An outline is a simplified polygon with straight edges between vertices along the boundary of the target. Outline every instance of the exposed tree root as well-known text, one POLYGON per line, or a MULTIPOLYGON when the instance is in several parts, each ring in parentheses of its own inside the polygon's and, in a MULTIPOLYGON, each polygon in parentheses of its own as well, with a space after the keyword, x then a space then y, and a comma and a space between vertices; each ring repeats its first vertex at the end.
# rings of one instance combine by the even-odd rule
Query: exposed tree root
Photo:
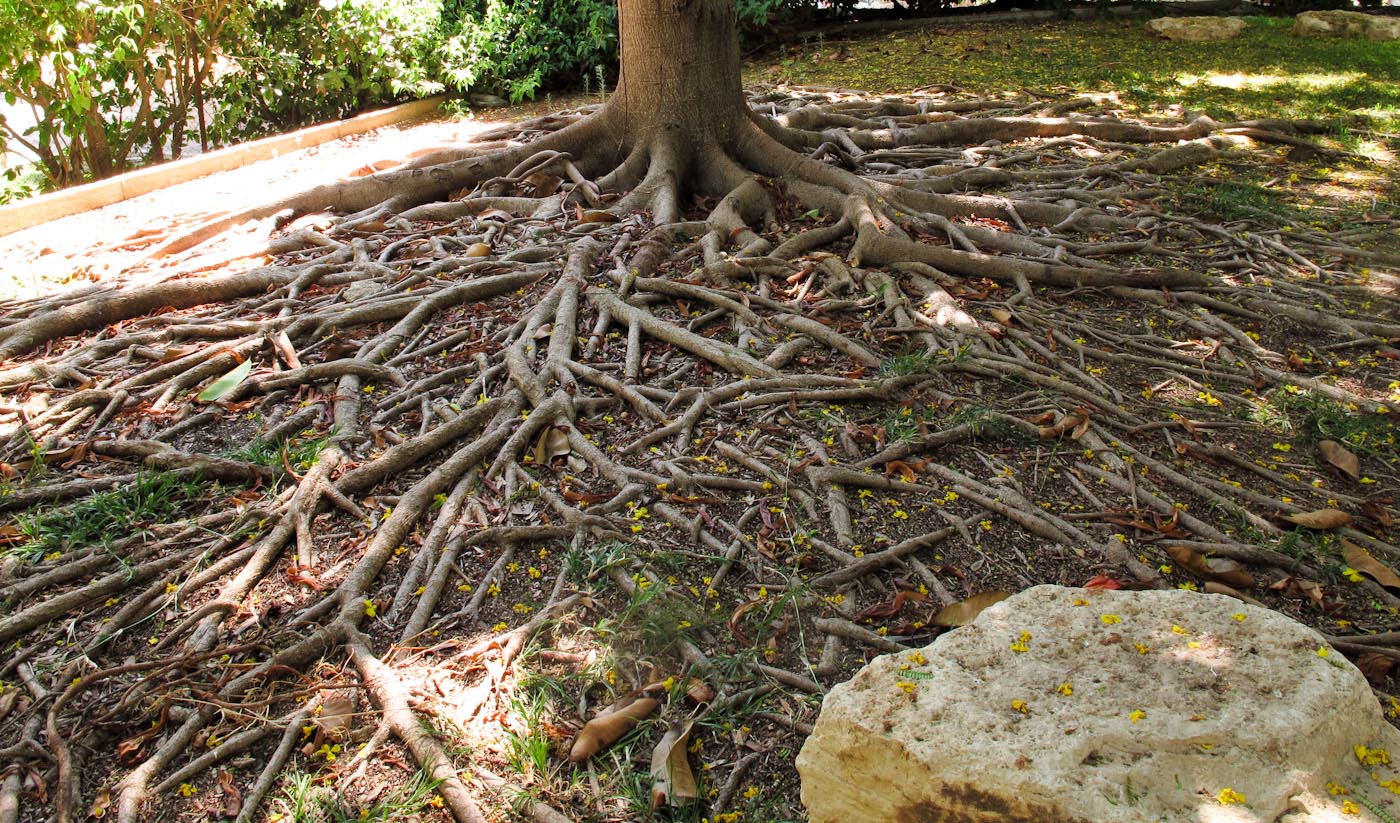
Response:
MULTIPOLYGON (((1334 584, 1344 543, 1400 563, 1377 488, 1400 481, 1381 423, 1400 413, 1392 354, 1400 331, 1389 263, 1308 228, 1217 224, 1171 212, 1163 176, 1244 150, 1247 140, 1294 142, 1288 124, 1146 123, 1000 112, 981 101, 926 99, 821 105, 815 95, 758 97, 757 112, 692 140, 663 132, 631 135, 610 107, 534 138, 315 189, 160 241, 133 275, 148 283, 11 307, 1 334, 5 484, 0 507, 30 518, 0 538, 15 557, 0 580, 0 641, 32 654, 0 672, 27 672, 24 709, 0 711, 0 820, 79 819, 98 805, 133 823, 193 792, 216 795, 215 764, 243 789, 231 817, 259 820, 287 762, 337 775, 333 752, 375 725, 374 752, 396 738, 460 822, 485 820, 506 782, 477 731, 533 638, 618 602, 670 616, 671 645, 618 653, 665 675, 699 672, 730 701, 757 682, 817 694, 856 663, 854 648, 893 651, 925 641, 930 611, 976 591, 1106 575, 1126 586, 1218 585, 1173 566, 1164 544, 1246 563, 1267 584, 1248 595, 1303 615, 1371 599, 1393 609, 1400 600, 1375 583, 1334 584), (78 545, 44 536, 102 492, 112 499, 156 472, 177 478, 180 527, 125 523, 128 533, 78 545), (203 275, 225 228, 247 219, 291 220, 327 209, 343 215, 325 229, 294 224, 270 243, 275 265, 236 274, 203 275), (1347 422, 1361 467, 1348 478, 1306 450, 1306 434, 1283 428, 1302 406, 1347 422), (1328 534, 1296 530, 1286 517, 1328 507, 1354 516, 1328 534), (359 685, 369 698, 361 713, 333 727, 334 693, 359 685), (249 358, 255 366, 214 405, 192 397, 249 358), (714 659, 762 641, 762 662, 723 670, 714 659), (266 746, 260 763, 231 755, 266 746)), ((715 811, 724 811, 757 753, 734 764, 715 811)), ((812 719, 767 708, 755 717, 799 731, 812 719)), ((1345 637, 1337 648, 1355 654, 1381 640, 1345 637)), ((552 822, 559 814, 538 798, 527 813, 552 822)))

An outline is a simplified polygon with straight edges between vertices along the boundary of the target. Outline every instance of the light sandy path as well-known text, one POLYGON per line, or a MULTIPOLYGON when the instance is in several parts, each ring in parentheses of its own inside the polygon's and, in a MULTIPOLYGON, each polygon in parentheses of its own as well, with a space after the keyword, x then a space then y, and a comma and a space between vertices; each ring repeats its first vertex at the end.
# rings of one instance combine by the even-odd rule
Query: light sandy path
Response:
POLYGON ((347 177, 362 166, 384 160, 402 160, 420 149, 460 145, 500 123, 538 112, 515 108, 489 111, 477 120, 436 120, 387 126, 232 170, 202 177, 105 207, 77 214, 0 237, 0 300, 23 300, 100 281, 118 280, 139 254, 111 249, 126 240, 224 212, 245 208, 332 180, 347 177))

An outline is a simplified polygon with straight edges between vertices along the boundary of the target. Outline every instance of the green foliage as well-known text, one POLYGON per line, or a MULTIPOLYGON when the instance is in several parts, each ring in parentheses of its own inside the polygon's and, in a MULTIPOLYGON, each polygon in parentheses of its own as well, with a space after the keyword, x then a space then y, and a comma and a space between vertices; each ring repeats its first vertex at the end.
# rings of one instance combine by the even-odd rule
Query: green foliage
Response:
POLYGON ((203 491, 200 483, 181 480, 172 473, 141 474, 131 485, 91 494, 66 506, 35 510, 22 515, 17 520, 18 529, 28 540, 11 551, 32 561, 53 553, 94 545, 104 545, 153 524, 171 521, 181 514, 182 506, 203 491))
POLYGON ((430 74, 437 39, 438 3, 407 0, 323 0, 252 0, 247 25, 230 37, 226 45, 228 59, 238 68, 221 75, 208 94, 218 105, 212 131, 219 141, 242 139, 280 129, 346 116, 372 105, 388 102, 407 95, 424 95, 442 89, 430 74))
POLYGON ((437 55, 439 76, 450 87, 460 91, 479 89, 499 94, 514 102, 532 97, 547 81, 584 76, 595 67, 611 66, 616 58, 617 12, 614 0, 446 0, 442 8, 437 55))
POLYGON ((102 177, 125 170, 132 155, 140 151, 153 161, 180 154, 193 104, 214 69, 218 36, 241 20, 243 5, 225 0, 180 0, 168 3, 80 0, 0 0, 0 91, 8 105, 23 104, 34 110, 38 124, 26 129, 0 119, 0 134, 23 145, 37 156, 51 179, 62 186, 80 182, 89 176, 102 177))

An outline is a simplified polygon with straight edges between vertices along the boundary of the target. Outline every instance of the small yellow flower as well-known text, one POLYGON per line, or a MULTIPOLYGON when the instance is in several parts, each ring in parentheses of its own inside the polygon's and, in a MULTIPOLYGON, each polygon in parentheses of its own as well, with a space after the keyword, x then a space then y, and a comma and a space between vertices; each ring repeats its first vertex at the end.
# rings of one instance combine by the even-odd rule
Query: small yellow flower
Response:
POLYGON ((909 654, 906 659, 913 665, 923 665, 927 663, 927 658, 920 652, 916 651, 909 654))
POLYGON ((1329 782, 1325 785, 1330 795, 1337 796, 1349 794, 1346 788, 1335 782, 1329 782))
POLYGON ((1147 716, 1144 710, 1134 710, 1129 713, 1128 717, 1131 723, 1136 724, 1147 716))
POLYGON ((1242 804, 1246 802, 1245 796, 1229 787, 1221 789, 1216 798, 1218 803, 1221 805, 1242 804))
POLYGON ((1353 800, 1344 800, 1341 809, 1342 813, 1346 815, 1359 815, 1359 807, 1353 800))
POLYGON ((912 696, 916 690, 916 686, 913 682, 905 681, 898 681, 897 686, 900 690, 907 694, 912 696))
POLYGON ((177 789, 178 793, 185 797, 190 797, 198 793, 198 789, 194 786, 188 783, 181 783, 177 789))
POLYGON ((1369 748, 1363 745, 1358 744, 1353 747, 1354 755, 1361 764, 1369 766, 1376 765, 1388 765, 1390 762, 1390 757, 1388 751, 1383 748, 1369 748))
POLYGON ((1330 656, 1330 650, 1325 647, 1319 647, 1316 651, 1317 656, 1325 659, 1330 656))
POLYGON ((364 613, 367 617, 374 618, 377 616, 377 606, 373 600, 365 599, 363 602, 364 613))
POLYGON ((759 794, 759 789, 755 786, 749 786, 744 793, 744 797, 751 800, 759 794))
POLYGON ((1100 617, 1101 622, 1106 625, 1114 625, 1122 622, 1122 618, 1116 614, 1102 614, 1100 617))
POLYGON ((1247 619, 1247 615, 1242 612, 1237 612, 1232 615, 1233 619, 1238 622, 1242 622, 1247 619))
POLYGON ((1011 705, 1012 709, 1022 714, 1029 714, 1029 706, 1025 701, 1018 699, 1013 700, 1011 705))
POLYGON ((1150 652, 1150 647, 1143 643, 1136 643, 1135 648, 1138 653, 1144 655, 1150 652))
POLYGON ((1349 567, 1345 567, 1342 571, 1342 575, 1349 581, 1355 583, 1363 582, 1363 578, 1360 572, 1353 568, 1349 567))
POLYGON ((1171 630, 1174 634, 1183 635, 1190 634, 1187 630, 1180 626, 1174 624, 1171 630))
POLYGON ((1068 682, 1064 682, 1057 687, 1056 691, 1065 696, 1071 696, 1073 693, 1072 685, 1068 682))

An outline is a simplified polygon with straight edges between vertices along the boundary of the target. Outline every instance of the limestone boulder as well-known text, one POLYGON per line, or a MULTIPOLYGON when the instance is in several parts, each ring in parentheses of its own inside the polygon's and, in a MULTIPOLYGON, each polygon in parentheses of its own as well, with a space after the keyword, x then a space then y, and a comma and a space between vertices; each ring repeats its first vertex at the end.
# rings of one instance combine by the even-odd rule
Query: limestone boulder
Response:
POLYGON ((1300 36, 1323 36, 1361 38, 1380 41, 1400 39, 1400 17, 1387 17, 1343 10, 1305 11, 1296 17, 1292 32, 1300 36))
POLYGON ((1245 29, 1248 24, 1240 17, 1221 17, 1200 16, 1196 17, 1164 17, 1151 20, 1145 26, 1150 33, 1173 41, 1190 42, 1202 42, 1228 40, 1239 36, 1245 29))
POLYGON ((1121 592, 1042 586, 1027 590, 985 611, 970 625, 946 634, 921 650, 882 656, 826 696, 818 722, 796 761, 811 822, 888 821, 906 823, 1227 823, 1375 821, 1366 804, 1400 817, 1400 735, 1387 722, 1363 675, 1315 632, 1280 614, 1221 596, 1179 591, 1121 592))

